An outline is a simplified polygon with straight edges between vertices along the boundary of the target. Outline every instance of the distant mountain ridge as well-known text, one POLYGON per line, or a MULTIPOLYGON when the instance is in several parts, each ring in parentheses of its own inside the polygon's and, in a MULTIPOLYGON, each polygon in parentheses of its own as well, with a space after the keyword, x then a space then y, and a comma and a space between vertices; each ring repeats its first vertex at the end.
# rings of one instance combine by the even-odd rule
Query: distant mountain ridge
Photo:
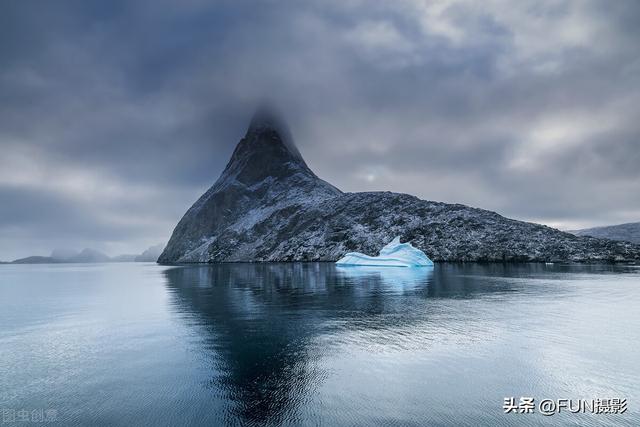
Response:
POLYGON ((41 264, 56 263, 61 262, 51 257, 43 256, 30 256, 25 258, 17 259, 6 264, 41 264))
POLYGON ((94 263, 117 262, 156 262, 158 257, 164 247, 163 243, 146 249, 142 254, 127 254, 111 257, 99 251, 90 248, 86 248, 79 252, 63 249, 54 249, 50 256, 31 256, 15 260, 9 263, 16 264, 38 264, 61 263, 94 263))
POLYGON ((636 244, 640 244, 640 222, 635 222, 633 223, 627 223, 616 225, 598 227, 568 231, 571 233, 580 236, 588 236, 598 238, 609 239, 619 241, 628 241, 636 244))
POLYGON ((141 254, 136 256, 133 260, 135 262, 155 262, 157 261, 165 246, 164 244, 158 244, 147 249, 141 254))
POLYGON ((292 261, 336 261, 349 251, 374 255, 396 236, 425 252, 433 261, 505 261, 600 262, 640 260, 640 246, 629 243, 578 236, 542 225, 509 219, 494 212, 461 205, 422 200, 411 195, 386 192, 345 193, 317 177, 302 158, 282 120, 271 111, 258 110, 245 135, 237 145, 226 167, 214 185, 194 203, 179 222, 158 261, 164 263, 292 261))

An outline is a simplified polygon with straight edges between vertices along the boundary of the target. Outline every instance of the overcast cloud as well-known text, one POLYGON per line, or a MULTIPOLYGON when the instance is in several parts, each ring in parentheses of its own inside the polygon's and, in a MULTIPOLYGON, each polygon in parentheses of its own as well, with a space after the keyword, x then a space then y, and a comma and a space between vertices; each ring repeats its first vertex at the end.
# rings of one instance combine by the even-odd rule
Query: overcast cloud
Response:
POLYGON ((492 210, 511 217, 568 229, 640 220, 640 4, 637 0, 515 1, 328 0, 318 1, 77 1, 4 1, 0 5, 0 260, 50 252, 55 247, 77 248, 92 247, 111 254, 140 252, 150 245, 166 241, 178 220, 196 198, 216 180, 238 140, 243 136, 257 98, 269 97, 284 111, 300 151, 315 172, 344 191, 389 190, 410 193, 425 199, 462 203, 492 210))

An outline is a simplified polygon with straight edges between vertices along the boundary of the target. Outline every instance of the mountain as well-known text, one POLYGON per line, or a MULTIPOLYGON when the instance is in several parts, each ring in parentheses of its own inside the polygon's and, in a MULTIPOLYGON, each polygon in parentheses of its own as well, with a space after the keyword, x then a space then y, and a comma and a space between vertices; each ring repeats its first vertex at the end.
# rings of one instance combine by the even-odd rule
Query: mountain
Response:
POLYGON ((108 262, 111 260, 109 256, 99 251, 89 248, 85 248, 77 255, 71 258, 65 260, 65 262, 78 263, 93 263, 108 262))
POLYGON ((261 109, 254 116, 246 133, 236 147, 226 167, 217 181, 186 213, 176 227, 158 262, 169 263, 264 261, 334 261, 353 251, 374 255, 396 236, 422 250, 434 261, 622 261, 640 260, 640 247, 629 243, 580 237, 542 225, 509 219, 494 212, 461 205, 426 201, 410 195, 386 192, 345 193, 317 177, 302 158, 282 120, 269 109, 261 109))
POLYGON ((62 263, 94 263, 117 262, 156 262, 164 246, 161 244, 149 248, 141 254, 124 254, 111 257, 99 251, 93 249, 87 248, 79 252, 66 249, 54 249, 50 256, 31 256, 15 260, 9 263, 18 264, 39 264, 62 263))
POLYGON ((135 262, 157 262, 157 261, 165 246, 164 244, 158 244, 147 249, 141 254, 136 256, 134 259, 135 262))
POLYGON ((629 223, 585 229, 569 231, 571 233, 580 236, 589 236, 597 238, 609 239, 619 241, 628 241, 636 244, 640 244, 640 222, 633 223, 629 223))
POLYGON ((60 261, 51 257, 41 256, 31 256, 15 260, 9 263, 13 264, 41 264, 60 263, 60 261))

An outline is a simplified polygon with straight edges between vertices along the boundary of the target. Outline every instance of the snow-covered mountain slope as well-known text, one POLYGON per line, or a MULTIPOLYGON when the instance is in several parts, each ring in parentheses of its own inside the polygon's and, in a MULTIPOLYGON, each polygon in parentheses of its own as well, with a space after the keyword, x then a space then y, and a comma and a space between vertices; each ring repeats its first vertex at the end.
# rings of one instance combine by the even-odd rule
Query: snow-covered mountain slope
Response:
POLYGON ((253 261, 336 261, 348 252, 360 252, 372 255, 397 235, 426 253, 434 261, 616 261, 640 260, 640 247, 631 243, 580 237, 541 225, 508 219, 496 213, 466 206, 421 200, 411 195, 386 192, 344 193, 316 176, 308 167, 296 147, 285 125, 270 111, 258 111, 245 136, 238 144, 228 164, 218 180, 187 212, 176 227, 158 262, 167 263, 253 261))

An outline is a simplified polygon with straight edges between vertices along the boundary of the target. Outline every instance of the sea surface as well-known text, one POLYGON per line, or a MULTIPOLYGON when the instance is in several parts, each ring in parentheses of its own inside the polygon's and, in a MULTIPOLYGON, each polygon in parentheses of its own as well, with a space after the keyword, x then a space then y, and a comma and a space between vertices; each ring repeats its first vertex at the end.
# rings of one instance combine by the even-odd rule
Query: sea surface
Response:
MULTIPOLYGON (((0 425, 123 426, 240 425, 341 426, 543 426, 640 426, 640 268, 625 266, 605 266, 441 264, 432 269, 338 267, 324 263, 257 264, 169 267, 150 264, 123 263, 117 264, 0 265, 0 425), (627 399, 627 410, 622 414, 576 414, 566 411, 545 417, 536 405, 544 399, 627 399), (534 398, 534 413, 505 413, 505 397, 520 406, 520 397, 534 398)), ((616 402, 602 402, 609 409, 616 402)))

